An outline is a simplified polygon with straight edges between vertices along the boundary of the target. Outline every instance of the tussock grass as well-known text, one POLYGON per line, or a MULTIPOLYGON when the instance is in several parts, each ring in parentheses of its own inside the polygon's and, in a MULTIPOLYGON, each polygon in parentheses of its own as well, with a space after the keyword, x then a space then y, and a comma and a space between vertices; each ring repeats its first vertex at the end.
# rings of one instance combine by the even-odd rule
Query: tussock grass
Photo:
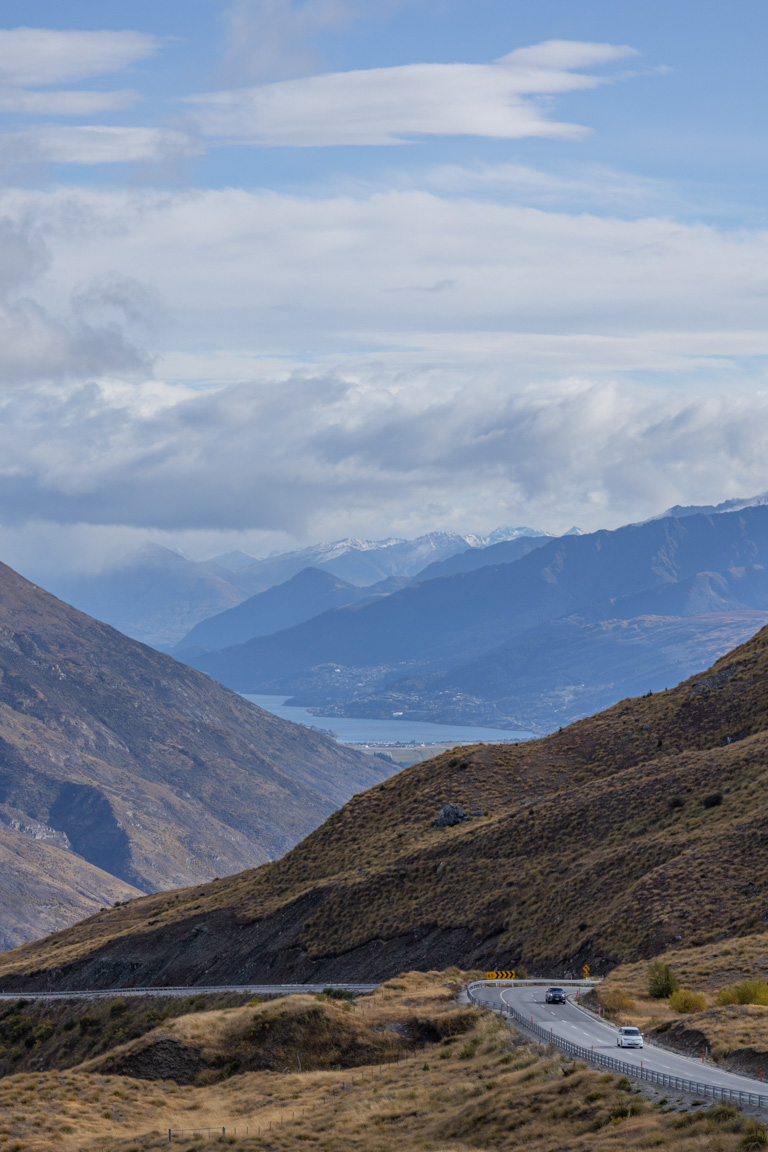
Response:
MULTIPOLYGON (((399 1063, 366 1065, 349 1071, 249 1072, 212 1084, 182 1087, 170 1081, 154 1083, 82 1070, 13 1075, 0 1082, 0 1146, 33 1152, 104 1152, 148 1152, 168 1147, 168 1130, 227 1126, 227 1135, 193 1136, 173 1146, 189 1150, 228 1147, 245 1151, 316 1149, 325 1152, 479 1152, 483 1149, 517 1152, 612 1152, 659 1147, 674 1152, 735 1152, 750 1133, 748 1123, 734 1108, 720 1105, 696 1115, 657 1106, 627 1082, 535 1047, 491 1014, 472 1009, 470 1029, 459 1038, 448 1035, 427 1044, 399 1063), (460 1057, 468 1043, 472 1055, 460 1057)), ((379 989, 375 1010, 394 1023, 416 1012, 438 1026, 458 1006, 452 1000, 455 982, 435 974, 404 977, 379 989)), ((174 1026, 197 1038, 220 1036, 234 1008, 174 1026)))
POLYGON ((249 1070, 299 1071, 346 1069, 366 1064, 394 1062, 427 1044, 449 1037, 457 1038, 474 1026, 477 1010, 456 1005, 455 996, 459 984, 455 975, 433 974, 416 977, 403 977, 378 989, 376 993, 353 1004, 323 995, 296 995, 262 1003, 180 1016, 84 1065, 87 1070, 124 1073, 154 1079, 169 1077, 185 1082, 209 1083, 249 1070))

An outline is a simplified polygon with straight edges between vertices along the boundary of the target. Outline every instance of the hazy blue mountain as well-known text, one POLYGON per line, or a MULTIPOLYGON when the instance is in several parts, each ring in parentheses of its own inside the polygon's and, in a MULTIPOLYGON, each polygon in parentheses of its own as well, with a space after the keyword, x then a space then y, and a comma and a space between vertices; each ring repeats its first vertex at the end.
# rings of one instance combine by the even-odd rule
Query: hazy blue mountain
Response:
MULTIPOLYGON (((736 512, 659 520, 618 529, 550 540, 516 561, 420 582, 375 603, 330 611, 295 627, 189 662, 240 691, 296 691, 325 700, 333 684, 348 685, 356 677, 336 674, 332 669, 361 670, 354 695, 360 698, 409 677, 421 678, 470 663, 476 671, 490 653, 532 629, 575 614, 582 614, 590 626, 624 614, 628 619, 648 614, 673 616, 768 610, 763 569, 768 567, 768 506, 755 506, 736 512)), ((620 696, 619 680, 610 679, 620 696)))
POLYGON ((413 540, 390 539, 382 541, 346 539, 258 559, 238 550, 198 562, 163 546, 150 543, 98 573, 42 575, 31 572, 27 574, 66 601, 132 637, 167 651, 182 641, 197 624, 239 604, 250 597, 287 581, 309 566, 317 568, 353 585, 366 586, 374 596, 397 588, 433 560, 444 558, 469 547, 481 547, 529 530, 501 528, 487 535, 431 533, 413 540), (381 582, 394 581, 388 588, 381 582))
POLYGON ((240 576, 213 563, 192 561, 179 553, 156 544, 148 544, 112 568, 92 574, 49 576, 43 581, 55 595, 90 615, 111 625, 127 635, 158 647, 169 646, 177 642, 199 621, 237 604, 257 588, 249 575, 240 576))
POLYGON ((234 550, 211 558, 208 562, 226 570, 232 572, 236 572, 253 564, 258 562, 257 558, 238 550, 234 550))
POLYGON ((749 638, 768 621, 768 570, 755 564, 725 573, 702 573, 682 581, 607 602, 535 627, 472 660, 430 677, 405 679, 389 685, 385 691, 356 702, 355 714, 390 715, 393 710, 405 711, 411 719, 435 719, 449 711, 460 722, 470 709, 477 721, 513 723, 517 726, 550 729, 569 722, 624 697, 668 688, 749 638))
POLYGON ((203 621, 195 626, 173 651, 173 655, 180 655, 191 649, 219 649, 243 642, 253 637, 265 635, 291 627, 331 609, 344 606, 368 597, 371 589, 358 587, 339 579, 328 572, 309 567, 303 570, 287 581, 249 598, 238 605, 203 621))

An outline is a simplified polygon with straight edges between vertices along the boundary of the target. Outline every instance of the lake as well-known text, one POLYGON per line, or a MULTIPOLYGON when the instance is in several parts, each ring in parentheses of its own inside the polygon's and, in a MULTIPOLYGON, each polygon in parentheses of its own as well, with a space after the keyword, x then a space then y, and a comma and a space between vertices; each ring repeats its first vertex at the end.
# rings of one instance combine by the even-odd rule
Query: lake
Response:
POLYGON ((300 707, 289 707, 284 703, 290 696, 243 694, 245 698, 277 716, 307 726, 333 731, 341 743, 357 744, 438 743, 494 743, 535 738, 535 733, 483 727, 387 719, 370 719, 317 716, 300 707))

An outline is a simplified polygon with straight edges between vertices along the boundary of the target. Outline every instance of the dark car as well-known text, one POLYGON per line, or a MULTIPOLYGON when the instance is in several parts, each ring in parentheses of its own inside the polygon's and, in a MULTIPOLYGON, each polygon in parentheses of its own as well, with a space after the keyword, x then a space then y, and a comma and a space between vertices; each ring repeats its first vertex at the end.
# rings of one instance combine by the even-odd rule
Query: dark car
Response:
POLYGON ((558 986, 554 986, 547 989, 545 998, 547 1003, 566 1003, 566 994, 564 989, 558 986))

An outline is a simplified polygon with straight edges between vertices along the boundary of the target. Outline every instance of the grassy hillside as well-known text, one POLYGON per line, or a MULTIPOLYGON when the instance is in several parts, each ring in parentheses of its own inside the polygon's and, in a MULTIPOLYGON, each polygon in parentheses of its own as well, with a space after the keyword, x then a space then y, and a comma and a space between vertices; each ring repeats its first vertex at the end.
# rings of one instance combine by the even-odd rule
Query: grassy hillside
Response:
POLYGON ((6 567, 0 568, 0 944, 6 947, 68 923, 95 907, 145 891, 203 880, 278 857, 353 794, 385 776, 385 763, 346 749, 320 734, 279 720, 202 675, 67 606, 6 567))
POLYGON ((194 1083, 169 1075, 150 1084, 129 1071, 107 1073, 95 1060, 63 1072, 18 1073, 0 1081, 0 1143, 14 1150, 77 1152, 143 1152, 168 1147, 168 1129, 174 1130, 175 1147, 291 1150, 301 1147, 326 1152, 466 1152, 514 1152, 523 1146, 531 1152, 621 1152, 651 1148, 685 1152, 706 1148, 726 1152, 762 1146, 745 1142, 764 1131, 730 1105, 688 1105, 649 1087, 645 1092, 609 1074, 589 1069, 534 1046, 490 1014, 455 1005, 455 981, 432 972, 426 976, 402 976, 350 1011, 310 998, 229 1011, 205 1011, 158 1026, 155 1045, 174 1037, 180 1050, 219 1057, 218 1065, 197 1072, 194 1083), (240 1020, 239 1044, 247 1057, 247 1068, 235 1067, 221 1047, 221 1036, 235 1027, 240 1020), (329 1069, 328 1053, 342 1057, 329 1069))
POLYGON ((191 889, 143 897, 0 957, 0 980, 4 986, 112 986, 122 983, 172 983, 386 977, 406 966, 510 967, 521 962, 535 970, 566 973, 588 962, 596 972, 660 951, 677 940, 693 946, 721 935, 747 934, 762 925, 768 872, 768 693, 768 628, 706 672, 667 692, 627 701, 542 740, 514 746, 482 746, 419 763, 350 801, 280 861, 191 889), (443 804, 459 803, 472 817, 451 828, 432 826, 443 804))

